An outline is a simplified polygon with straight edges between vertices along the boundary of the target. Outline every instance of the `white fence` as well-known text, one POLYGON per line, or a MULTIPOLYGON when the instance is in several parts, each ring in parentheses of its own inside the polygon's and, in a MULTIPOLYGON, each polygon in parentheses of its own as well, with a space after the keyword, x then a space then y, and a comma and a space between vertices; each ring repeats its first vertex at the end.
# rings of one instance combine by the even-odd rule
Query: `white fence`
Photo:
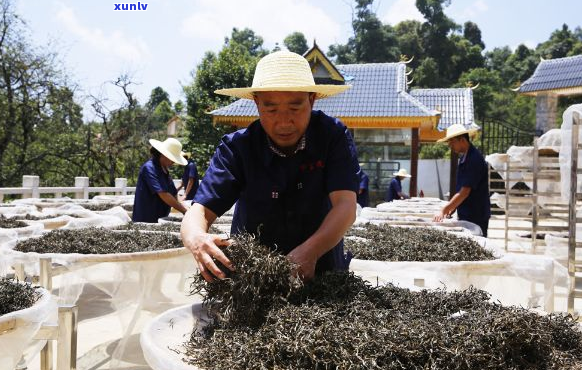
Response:
POLYGON ((19 195, 23 198, 40 198, 42 194, 50 194, 57 198, 70 193, 74 194, 75 199, 89 199, 90 193, 97 193, 101 195, 109 194, 122 195, 127 195, 135 192, 135 187, 127 187, 127 178, 115 178, 115 187, 93 187, 89 186, 89 177, 75 177, 74 187, 43 187, 39 186, 40 182, 39 176, 24 175, 22 182, 22 187, 0 188, 0 204, 6 195, 19 195))

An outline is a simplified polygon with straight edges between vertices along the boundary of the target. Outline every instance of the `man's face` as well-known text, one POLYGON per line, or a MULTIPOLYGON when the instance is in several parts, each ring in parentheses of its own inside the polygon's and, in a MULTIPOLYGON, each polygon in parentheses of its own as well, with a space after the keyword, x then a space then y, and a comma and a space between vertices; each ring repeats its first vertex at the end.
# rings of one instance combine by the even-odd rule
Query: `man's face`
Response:
POLYGON ((160 164, 165 167, 169 167, 173 165, 174 163, 174 162, 162 154, 160 157, 160 164))
POLYGON ((460 153, 463 151, 462 138, 460 137, 454 137, 447 141, 447 143, 450 149, 456 153, 460 153))
POLYGON ((255 94, 255 100, 259 113, 261 124, 263 128, 271 140, 279 147, 284 148, 294 148, 306 130, 310 120, 311 112, 315 98, 315 94, 304 92, 260 92, 255 94))

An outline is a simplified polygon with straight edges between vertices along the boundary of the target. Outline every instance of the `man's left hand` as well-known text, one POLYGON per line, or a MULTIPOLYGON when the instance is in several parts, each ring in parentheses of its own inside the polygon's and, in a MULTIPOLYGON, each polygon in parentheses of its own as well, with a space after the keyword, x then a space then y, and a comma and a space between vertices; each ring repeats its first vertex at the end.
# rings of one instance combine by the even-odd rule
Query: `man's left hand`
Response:
POLYGON ((297 269, 295 272, 303 281, 307 281, 312 279, 315 274, 315 269, 317 258, 311 255, 307 249, 309 249, 301 245, 291 251, 286 257, 293 263, 298 265, 297 269))

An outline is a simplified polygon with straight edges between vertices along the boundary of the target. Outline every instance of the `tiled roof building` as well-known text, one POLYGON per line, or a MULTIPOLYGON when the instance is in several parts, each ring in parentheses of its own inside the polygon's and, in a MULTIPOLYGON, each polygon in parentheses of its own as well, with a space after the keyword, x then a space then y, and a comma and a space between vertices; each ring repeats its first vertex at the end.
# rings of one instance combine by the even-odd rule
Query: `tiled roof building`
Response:
POLYGON ((557 127, 557 115, 558 97, 563 96, 582 95, 582 55, 568 57, 541 61, 531 77, 520 85, 515 91, 527 95, 531 95, 536 97, 536 130, 540 135, 552 129, 557 127))
MULTIPOLYGON (((445 136, 444 130, 452 124, 459 123, 469 126, 474 124, 472 89, 421 89, 409 91, 406 67, 406 63, 382 63, 334 65, 315 44, 304 56, 310 64, 315 82, 319 84, 348 84, 353 87, 344 92, 326 99, 316 100, 314 108, 338 118, 347 126, 354 129, 354 137, 358 146, 371 145, 384 148, 384 154, 380 155, 386 161, 393 159, 390 150, 401 150, 410 146, 410 172, 412 176, 410 186, 410 195, 416 195, 416 176, 419 147, 419 142, 433 142, 445 136)), ((245 127, 259 117, 254 101, 241 99, 227 106, 212 111, 213 122, 245 127)))
POLYGON ((517 91, 523 94, 536 95, 539 93, 550 91, 558 95, 567 95, 582 94, 582 55, 575 56, 550 60, 542 60, 537 67, 533 75, 520 86, 517 91))

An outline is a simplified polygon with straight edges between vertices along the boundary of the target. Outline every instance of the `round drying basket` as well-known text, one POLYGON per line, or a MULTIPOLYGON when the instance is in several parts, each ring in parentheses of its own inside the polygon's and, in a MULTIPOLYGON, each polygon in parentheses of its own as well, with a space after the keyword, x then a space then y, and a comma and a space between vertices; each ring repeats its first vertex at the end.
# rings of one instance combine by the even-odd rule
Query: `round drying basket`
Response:
MULTIPOLYGON (((99 311, 98 315, 115 315, 119 317, 122 335, 113 350, 111 357, 116 362, 123 358, 131 334, 141 329, 139 318, 145 310, 156 314, 170 307, 181 305, 188 301, 186 284, 189 277, 197 272, 193 259, 188 256, 190 252, 183 247, 163 250, 126 253, 92 254, 39 253, 5 250, 0 258, 9 260, 16 271, 24 271, 29 275, 42 277, 47 275, 60 305, 79 305, 79 312, 92 312, 91 303, 83 293, 92 292, 96 289, 107 296, 108 309, 99 311)), ((83 334, 79 334, 79 342, 84 340, 83 334)), ((140 233, 157 233, 146 231, 140 231, 140 233)), ((127 231, 115 231, 122 234, 127 231)))
POLYGON ((192 332, 195 328, 200 329, 204 326, 208 319, 201 303, 195 303, 175 308, 167 311, 159 315, 149 322, 142 332, 140 337, 140 341, 144 356, 149 366, 154 370, 201 370, 196 366, 187 364, 183 359, 183 345, 189 339, 192 332))
POLYGON ((520 305, 524 307, 543 307, 546 312, 554 312, 554 287, 568 287, 568 279, 567 269, 552 258, 546 256, 501 254, 497 259, 485 261, 472 261, 450 262, 436 261, 426 262, 380 261, 353 259, 350 264, 350 270, 375 285, 382 285, 390 283, 405 288, 417 287, 430 289, 463 290, 472 286, 489 292, 492 298, 506 305, 520 305))
POLYGON ((38 287, 42 295, 33 306, 22 310, 16 311, 0 316, 0 369, 14 369, 21 358, 24 352, 34 339, 33 339, 43 324, 57 317, 57 306, 50 293, 46 289, 38 287))

